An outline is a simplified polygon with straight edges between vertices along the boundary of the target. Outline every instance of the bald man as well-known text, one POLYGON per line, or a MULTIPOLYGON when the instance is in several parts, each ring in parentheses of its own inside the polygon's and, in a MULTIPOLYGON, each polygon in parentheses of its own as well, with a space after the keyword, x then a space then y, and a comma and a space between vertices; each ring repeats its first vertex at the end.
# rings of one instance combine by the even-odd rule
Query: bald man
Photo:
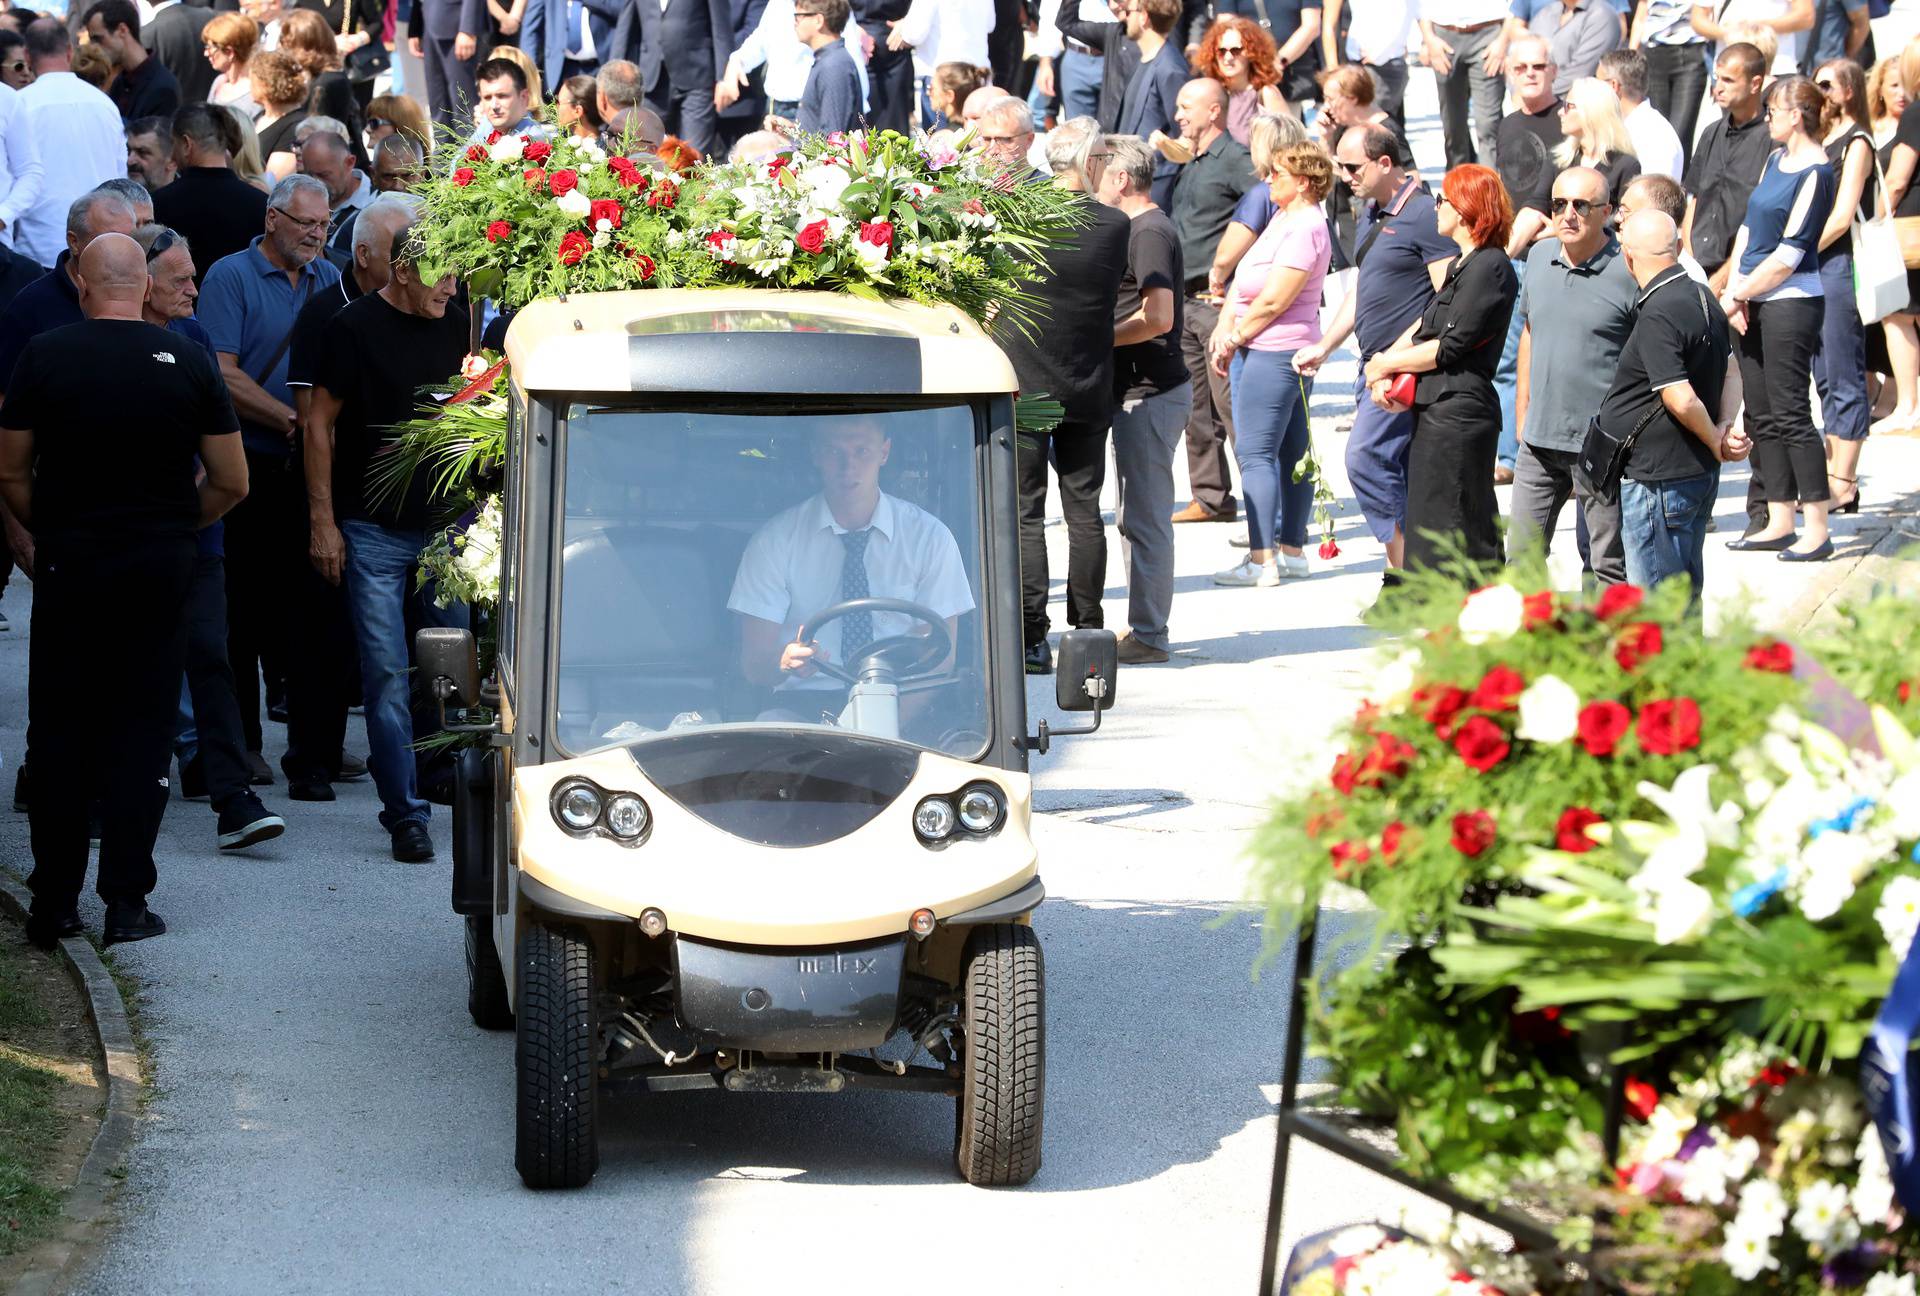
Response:
POLYGON ((1682 575, 1690 582, 1696 616, 1704 580, 1704 539, 1717 493, 1720 464, 1745 458, 1751 447, 1745 434, 1731 430, 1742 397, 1738 367, 1732 363, 1729 322, 1709 289, 1692 280, 1678 263, 1679 229, 1668 214, 1652 209, 1636 211, 1620 232, 1621 251, 1638 289, 1637 316, 1594 424, 1609 437, 1632 442, 1618 486, 1627 581, 1645 588, 1682 575))
POLYGON ((78 258, 75 276, 85 320, 32 338, 19 358, 0 415, 0 496, 34 535, 38 557, 27 692, 35 774, 29 785, 31 848, 29 939, 44 949, 83 930, 77 903, 88 865, 87 789, 97 789, 104 807, 97 892, 105 903, 106 943, 157 937, 167 928, 145 903, 158 878, 152 852, 167 797, 170 741, 182 669, 183 621, 199 529, 216 520, 246 494, 247 482, 234 411, 216 364, 204 348, 141 318, 149 284, 144 253, 132 238, 111 232, 92 240, 78 258), (196 454, 206 471, 196 483, 196 454))

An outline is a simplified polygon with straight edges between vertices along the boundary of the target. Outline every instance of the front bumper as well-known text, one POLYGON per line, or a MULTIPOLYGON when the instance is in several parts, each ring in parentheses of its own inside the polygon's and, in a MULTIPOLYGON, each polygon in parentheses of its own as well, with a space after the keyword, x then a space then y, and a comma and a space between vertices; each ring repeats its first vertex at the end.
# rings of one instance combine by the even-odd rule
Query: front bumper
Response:
POLYGON ((836 947, 743 948, 682 936, 673 937, 673 965, 680 1023, 698 1034, 704 1047, 779 1052, 840 1052, 878 1046, 892 1033, 898 1017, 906 950, 905 936, 836 947))

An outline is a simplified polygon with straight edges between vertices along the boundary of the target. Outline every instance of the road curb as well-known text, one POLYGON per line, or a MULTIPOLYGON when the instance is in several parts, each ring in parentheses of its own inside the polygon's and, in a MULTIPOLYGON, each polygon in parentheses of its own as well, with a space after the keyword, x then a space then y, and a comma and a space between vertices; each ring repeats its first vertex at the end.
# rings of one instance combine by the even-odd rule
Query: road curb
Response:
MULTIPOLYGON (((59 942, 67 968, 86 996, 107 1072, 107 1092, 101 1123, 86 1157, 66 1195, 60 1228, 38 1245, 30 1263, 34 1266, 14 1283, 13 1296, 44 1296, 64 1290, 72 1268, 96 1237, 120 1182, 120 1174, 137 1133, 138 1109, 146 1084, 126 1006, 118 986, 96 950, 85 937, 70 937, 59 942)), ((24 922, 30 896, 15 878, 0 871, 0 907, 24 922)))
POLYGON ((1917 586, 1911 564, 1901 559, 1903 551, 1920 544, 1920 521, 1910 514, 1889 515, 1868 549, 1857 556, 1829 564, 1785 613, 1783 632, 1798 632, 1833 616, 1840 607, 1862 600, 1880 586, 1911 592, 1917 586))

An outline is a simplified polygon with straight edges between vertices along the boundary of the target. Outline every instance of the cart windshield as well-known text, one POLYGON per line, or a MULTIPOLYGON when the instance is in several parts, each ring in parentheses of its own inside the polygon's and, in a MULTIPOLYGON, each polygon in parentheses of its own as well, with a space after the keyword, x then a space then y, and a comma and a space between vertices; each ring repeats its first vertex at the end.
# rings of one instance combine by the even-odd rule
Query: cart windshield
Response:
POLYGON ((970 760, 985 748, 988 720, 975 410, 963 404, 905 410, 720 408, 673 412, 575 402, 566 420, 556 737, 572 755, 640 742, 659 734, 742 724, 838 728, 904 741, 970 760))

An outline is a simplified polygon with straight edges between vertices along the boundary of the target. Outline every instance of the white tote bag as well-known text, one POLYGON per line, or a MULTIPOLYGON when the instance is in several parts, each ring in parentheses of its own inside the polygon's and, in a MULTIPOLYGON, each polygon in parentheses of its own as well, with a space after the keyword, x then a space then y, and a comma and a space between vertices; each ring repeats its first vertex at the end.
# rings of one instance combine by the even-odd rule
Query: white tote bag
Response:
POLYGON ((1867 221, 1855 220, 1852 226, 1852 249, 1854 284, 1858 309, 1864 323, 1872 324, 1895 312, 1904 311, 1909 305, 1907 269, 1898 232, 1886 200, 1886 184, 1876 156, 1875 163, 1879 214, 1867 221))

